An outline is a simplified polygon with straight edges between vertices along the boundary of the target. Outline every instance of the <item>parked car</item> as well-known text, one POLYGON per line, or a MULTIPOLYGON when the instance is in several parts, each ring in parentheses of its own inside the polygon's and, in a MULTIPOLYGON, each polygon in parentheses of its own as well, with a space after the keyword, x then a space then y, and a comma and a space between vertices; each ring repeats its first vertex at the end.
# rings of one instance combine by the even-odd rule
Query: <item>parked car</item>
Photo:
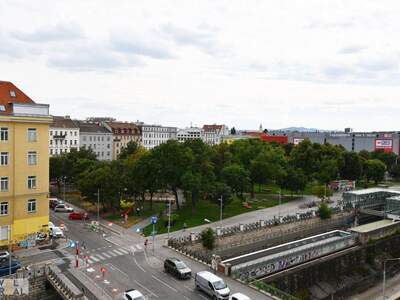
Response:
POLYGON ((0 261, 3 262, 7 260, 8 260, 10 255, 8 251, 0 251, 0 261))
POLYGON ((131 289, 124 292, 123 300, 145 300, 144 295, 143 297, 142 293, 137 290, 133 289, 131 289))
POLYGON ((73 208, 65 204, 58 204, 54 209, 55 212, 73 212, 74 210, 73 208))
POLYGON ((45 241, 47 237, 47 234, 43 232, 37 232, 36 237, 36 241, 39 242, 45 241))
POLYGON ((64 234, 62 230, 58 227, 54 226, 54 228, 53 226, 49 233, 49 236, 53 238, 60 238, 64 237, 64 234))
POLYGON ((0 265, 0 277, 4 276, 9 275, 10 271, 10 265, 11 267, 11 274, 17 273, 16 272, 21 266, 20 262, 15 260, 12 260, 11 263, 11 265, 7 263, 5 263, 0 265))
POLYGON ((230 298, 230 300, 252 300, 249 297, 241 293, 237 293, 233 294, 230 298))
POLYGON ((85 212, 71 212, 68 217, 71 220, 88 220, 89 218, 88 214, 85 212))
POLYGON ((164 261, 164 270, 169 273, 180 279, 186 279, 191 277, 191 269, 187 267, 185 263, 180 260, 176 258, 169 258, 164 261))
POLYGON ((62 204, 63 204, 63 201, 60 200, 56 198, 50 198, 49 201, 49 207, 50 209, 54 209, 57 205, 62 204))
POLYGON ((223 300, 229 300, 230 291, 225 282, 221 278, 210 272, 206 271, 201 271, 196 274, 195 279, 195 285, 197 289, 202 291, 206 293, 214 299, 223 300))

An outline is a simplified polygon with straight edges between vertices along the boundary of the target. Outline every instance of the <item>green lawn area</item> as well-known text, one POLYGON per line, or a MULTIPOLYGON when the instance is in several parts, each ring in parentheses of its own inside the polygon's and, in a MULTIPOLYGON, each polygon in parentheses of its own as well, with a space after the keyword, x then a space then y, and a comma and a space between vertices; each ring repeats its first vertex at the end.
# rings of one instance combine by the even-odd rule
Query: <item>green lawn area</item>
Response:
MULTIPOLYGON (((270 184, 256 184, 255 187, 255 192, 259 194, 261 190, 261 193, 278 194, 280 189, 282 194, 287 195, 291 195, 292 193, 291 191, 285 189, 281 189, 277 184, 272 183, 270 184)), ((296 196, 309 195, 313 195, 312 189, 317 184, 309 183, 305 186, 305 190, 301 193, 293 193, 293 195, 296 196)))
MULTIPOLYGON (((180 210, 175 212, 178 216, 177 221, 171 227, 171 231, 182 230, 185 222, 188 228, 204 224, 206 224, 205 219, 212 221, 218 221, 220 218, 220 206, 216 203, 203 200, 197 204, 195 212, 192 212, 192 208, 190 204, 183 206, 180 210)), ((223 214, 223 218, 227 218, 251 211, 278 205, 279 201, 277 197, 266 194, 256 194, 256 199, 249 201, 251 208, 244 207, 240 199, 236 197, 224 208, 223 214)), ((167 223, 160 219, 156 226, 157 234, 167 233, 167 223)), ((152 224, 144 228, 144 235, 149 236, 152 232, 152 224)), ((281 203, 289 202, 291 198, 282 197, 281 203)))

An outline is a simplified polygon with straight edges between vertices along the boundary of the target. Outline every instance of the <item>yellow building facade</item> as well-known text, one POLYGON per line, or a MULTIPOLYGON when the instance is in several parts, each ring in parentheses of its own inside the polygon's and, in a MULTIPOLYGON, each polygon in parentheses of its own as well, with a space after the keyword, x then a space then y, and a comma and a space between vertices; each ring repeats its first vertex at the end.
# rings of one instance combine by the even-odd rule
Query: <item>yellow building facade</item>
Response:
MULTIPOLYGON (((49 182, 49 156, 48 152, 49 126, 52 120, 49 114, 49 106, 27 101, 20 102, 16 101, 12 102, 2 102, 0 98, 0 219, 0 247, 10 244, 8 243, 29 245, 34 243, 37 232, 47 231, 49 216, 49 204, 48 200, 49 182)), ((1 93, 1 83, 0 85, 0 97, 1 93)))

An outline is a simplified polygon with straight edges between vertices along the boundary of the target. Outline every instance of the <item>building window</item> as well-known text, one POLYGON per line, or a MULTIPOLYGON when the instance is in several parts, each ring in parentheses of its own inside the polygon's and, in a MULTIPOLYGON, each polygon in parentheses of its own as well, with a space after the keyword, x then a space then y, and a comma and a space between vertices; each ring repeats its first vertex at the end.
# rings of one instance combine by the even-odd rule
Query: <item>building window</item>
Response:
POLYGON ((82 139, 84 141, 86 141, 86 136, 83 136, 82 139))
POLYGON ((14 90, 10 90, 10 96, 14 98, 16 97, 16 92, 14 90))
POLYGON ((66 141, 65 139, 64 144, 67 145, 67 140, 66 141))
POLYGON ((36 189, 36 176, 28 176, 28 189, 36 189))
POLYGON ((1 166, 5 166, 8 165, 8 152, 1 152, 0 164, 1 166))
POLYGON ((77 145, 77 140, 74 140, 74 145, 77 145))
POLYGON ((76 132, 75 130, 74 135, 77 136, 77 131, 76 132))
POLYGON ((31 142, 36 142, 37 140, 37 132, 36 128, 28 128, 28 141, 31 142))
POLYGON ((29 151, 28 154, 28 165, 36 165, 37 163, 37 152, 35 151, 29 151))
POLYGON ((52 136, 53 135, 53 131, 50 131, 50 136, 52 136))
POLYGON ((3 141, 8 141, 8 128, 6 127, 2 127, 0 130, 0 140, 3 141))
POLYGON ((8 202, 1 202, 0 205, 0 215, 3 216, 8 215, 8 202))
POLYGON ((36 201, 35 199, 31 199, 29 200, 28 201, 28 211, 29 213, 36 212, 36 201))
POLYGON ((2 192, 6 192, 8 191, 9 183, 8 177, 1 177, 0 180, 0 191, 2 192))
POLYGON ((50 155, 53 155, 53 149, 50 149, 50 155))

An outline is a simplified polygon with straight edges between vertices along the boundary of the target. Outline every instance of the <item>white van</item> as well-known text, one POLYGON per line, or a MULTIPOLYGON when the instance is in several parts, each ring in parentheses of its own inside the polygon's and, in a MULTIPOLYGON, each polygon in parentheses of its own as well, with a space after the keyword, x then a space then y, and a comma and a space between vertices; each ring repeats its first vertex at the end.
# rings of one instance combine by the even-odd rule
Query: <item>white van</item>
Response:
POLYGON ((197 289, 201 290, 209 295, 216 300, 229 300, 230 291, 224 281, 219 277, 210 272, 206 271, 200 271, 195 276, 195 284, 197 289))
POLYGON ((241 293, 237 293, 233 294, 230 298, 230 300, 252 300, 249 297, 241 293))

